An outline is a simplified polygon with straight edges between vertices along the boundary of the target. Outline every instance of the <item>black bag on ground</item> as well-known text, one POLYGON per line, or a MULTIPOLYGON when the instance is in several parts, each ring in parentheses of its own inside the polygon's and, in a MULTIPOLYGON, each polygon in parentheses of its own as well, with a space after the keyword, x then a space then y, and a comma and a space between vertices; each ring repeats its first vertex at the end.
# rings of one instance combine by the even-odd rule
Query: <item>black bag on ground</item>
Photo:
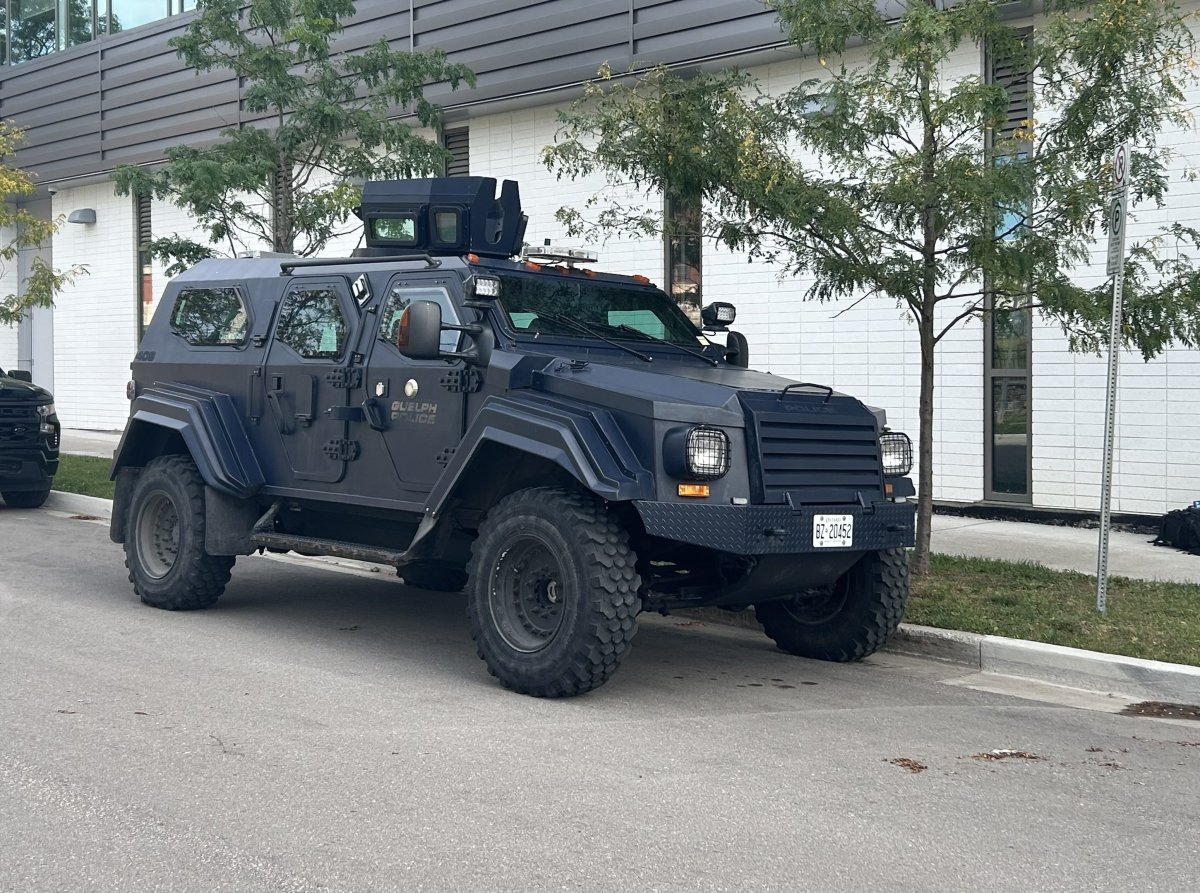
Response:
POLYGON ((1194 505, 1186 508, 1170 511, 1162 518, 1159 534, 1153 542, 1156 545, 1165 545, 1185 550, 1194 554, 1200 554, 1200 508, 1194 505))

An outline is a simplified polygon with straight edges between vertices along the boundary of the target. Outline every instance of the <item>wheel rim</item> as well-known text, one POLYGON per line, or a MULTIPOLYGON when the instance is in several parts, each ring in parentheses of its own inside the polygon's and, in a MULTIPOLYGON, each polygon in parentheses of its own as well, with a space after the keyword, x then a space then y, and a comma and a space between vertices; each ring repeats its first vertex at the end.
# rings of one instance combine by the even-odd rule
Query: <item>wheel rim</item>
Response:
POLYGON ((153 579, 162 579, 172 570, 179 552, 180 528, 178 514, 174 504, 164 492, 158 491, 149 495, 144 501, 138 517, 137 533, 138 551, 143 570, 153 579))
POLYGON ((508 647, 523 653, 533 653, 549 645, 562 625, 566 592, 565 575, 561 561, 547 542, 539 537, 527 534, 514 541, 501 555, 493 570, 489 595, 489 606, 494 626, 508 647))
POLYGON ((832 586, 826 589, 813 591, 784 603, 783 608, 792 620, 801 625, 820 625, 833 620, 843 609, 846 603, 849 586, 844 576, 832 586))

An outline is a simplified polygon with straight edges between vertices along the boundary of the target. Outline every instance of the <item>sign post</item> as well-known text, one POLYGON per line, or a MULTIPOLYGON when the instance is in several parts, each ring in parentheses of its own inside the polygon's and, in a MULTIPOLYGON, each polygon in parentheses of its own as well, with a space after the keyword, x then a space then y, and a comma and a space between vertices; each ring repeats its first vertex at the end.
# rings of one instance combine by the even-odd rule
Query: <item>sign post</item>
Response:
POLYGON ((1099 549, 1098 553, 1096 610, 1106 614, 1107 606, 1108 564, 1111 521, 1111 499, 1116 408, 1122 317, 1125 243, 1130 155, 1128 142, 1117 145, 1113 158, 1113 187, 1109 215, 1109 237, 1107 255, 1106 274, 1113 277, 1113 290, 1104 435, 1099 549))

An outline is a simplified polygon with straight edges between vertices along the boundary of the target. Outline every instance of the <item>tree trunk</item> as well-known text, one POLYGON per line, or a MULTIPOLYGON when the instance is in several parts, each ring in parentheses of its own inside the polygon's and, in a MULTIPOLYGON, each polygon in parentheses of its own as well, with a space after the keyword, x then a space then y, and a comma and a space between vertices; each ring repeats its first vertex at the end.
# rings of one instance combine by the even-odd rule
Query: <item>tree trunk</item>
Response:
MULTIPOLYGON (((918 471, 918 500, 915 550, 910 565, 912 575, 925 576, 929 572, 932 508, 933 475, 934 397, 935 315, 937 303, 937 250, 939 231, 938 203, 930 196, 925 206, 922 223, 923 239, 923 279, 919 311, 917 315, 921 348, 921 376, 919 402, 918 471)), ((936 163, 938 154, 937 131, 929 98, 935 72, 932 53, 926 53, 920 72, 920 89, 923 123, 922 156, 922 183, 931 193, 935 193, 936 163)))
POLYGON ((294 253, 295 236, 293 216, 293 170, 291 162, 288 158, 282 156, 277 167, 273 192, 273 206, 271 210, 272 238, 272 251, 289 254, 294 253))
POLYGON ((928 575, 931 537, 933 474, 934 408, 934 322, 932 308, 918 319, 921 348, 921 371, 919 405, 917 512, 917 525, 915 549, 910 566, 912 575, 923 576, 928 575))

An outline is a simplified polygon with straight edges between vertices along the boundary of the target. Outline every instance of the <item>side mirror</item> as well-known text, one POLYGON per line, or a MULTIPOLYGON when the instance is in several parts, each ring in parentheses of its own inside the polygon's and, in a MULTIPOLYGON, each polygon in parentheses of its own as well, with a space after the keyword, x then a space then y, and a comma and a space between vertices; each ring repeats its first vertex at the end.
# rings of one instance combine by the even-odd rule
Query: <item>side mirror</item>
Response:
POLYGON ((726 360, 730 365, 742 368, 749 368, 748 341, 744 334, 734 331, 728 331, 726 343, 726 360))
POLYGON ((401 354, 409 358, 419 360, 431 360, 438 359, 443 355, 440 346, 442 327, 442 311, 440 305, 433 301, 423 300, 414 302, 404 310, 397 326, 396 344, 401 354))
POLYGON ((14 370, 9 371, 8 376, 13 379, 29 383, 32 383, 32 376, 30 371, 24 370, 14 370))

